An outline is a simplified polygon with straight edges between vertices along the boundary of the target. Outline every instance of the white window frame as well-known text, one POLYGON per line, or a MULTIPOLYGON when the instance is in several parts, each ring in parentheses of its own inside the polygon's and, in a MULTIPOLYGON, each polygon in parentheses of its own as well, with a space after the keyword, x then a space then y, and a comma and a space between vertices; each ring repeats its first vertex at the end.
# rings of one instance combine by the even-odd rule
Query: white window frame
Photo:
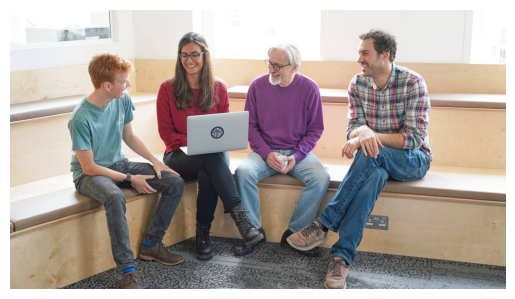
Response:
POLYGON ((135 59, 135 45, 133 25, 133 11, 129 10, 119 10, 114 12, 111 22, 113 39, 109 42, 98 43, 97 40, 90 40, 96 42, 82 44, 61 42, 54 46, 50 47, 43 47, 20 49, 10 49, 10 63, 9 67, 11 72, 67 66, 88 64, 92 56, 99 53, 116 53, 128 59, 135 59))
MULTIPOLYGON (((477 18, 477 12, 472 10, 466 10, 466 14, 464 38, 463 57, 463 64, 484 64, 480 62, 472 62, 472 54, 474 31, 474 22, 475 22, 474 18, 477 18)), ((506 65, 506 63, 487 63, 493 65, 506 65)), ((506 49, 506 46, 502 47, 502 48, 506 49)))
POLYGON ((462 63, 465 64, 471 64, 472 39, 473 23, 473 16, 474 12, 472 10, 468 10, 466 11, 465 20, 464 37, 463 54, 463 58, 462 63))
MULTIPOLYGON (((207 41, 214 41, 216 33, 214 23, 215 14, 215 10, 192 10, 192 26, 193 32, 201 33, 205 37, 207 41)), ((325 59, 327 46, 323 43, 328 39, 323 35, 327 33, 326 24, 327 12, 323 10, 320 10, 321 13, 320 18, 320 28, 321 32, 319 48, 320 52, 320 57, 316 59, 308 59, 311 61, 321 61, 325 59)), ((212 46, 212 42, 210 42, 211 57, 215 59, 228 59, 226 58, 218 58, 218 51, 221 50, 212 46)), ((254 59, 258 60, 261 58, 236 58, 239 59, 254 59)), ((304 62, 305 57, 302 57, 304 62)), ((266 56, 266 52, 264 55, 266 56)))
POLYGON ((81 45, 101 44, 112 43, 118 41, 115 35, 116 21, 116 11, 110 10, 109 9, 110 27, 111 38, 103 39, 80 40, 60 42, 31 43, 10 43, 10 50, 36 49, 41 48, 46 48, 61 47, 81 45))

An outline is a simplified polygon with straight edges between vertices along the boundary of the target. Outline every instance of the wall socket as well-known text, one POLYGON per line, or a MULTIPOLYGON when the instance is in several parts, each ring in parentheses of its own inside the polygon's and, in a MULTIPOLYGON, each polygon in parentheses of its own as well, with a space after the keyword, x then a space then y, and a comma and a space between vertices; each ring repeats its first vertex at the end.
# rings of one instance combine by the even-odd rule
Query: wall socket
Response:
POLYGON ((370 215, 369 218, 366 223, 365 228, 375 229, 384 230, 388 230, 389 218, 388 216, 372 215, 370 215))

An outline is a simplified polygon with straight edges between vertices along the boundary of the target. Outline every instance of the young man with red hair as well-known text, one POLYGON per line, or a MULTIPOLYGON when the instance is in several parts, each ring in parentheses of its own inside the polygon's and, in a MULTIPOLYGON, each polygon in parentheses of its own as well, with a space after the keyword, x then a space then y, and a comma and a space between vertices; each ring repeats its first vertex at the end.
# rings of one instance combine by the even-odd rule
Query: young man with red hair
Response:
POLYGON ((130 245, 130 237, 126 216, 126 200, 120 188, 132 188, 141 193, 161 192, 161 196, 140 249, 139 258, 146 260, 155 260, 166 265, 174 265, 182 262, 183 258, 179 255, 168 252, 162 242, 163 237, 170 223, 184 191, 184 183, 178 174, 153 156, 132 129, 133 112, 134 108, 131 98, 126 90, 130 86, 129 73, 132 69, 132 63, 116 54, 101 54, 93 57, 89 64, 89 73, 95 89, 80 102, 74 110, 69 120, 68 125, 72 141, 72 153, 71 168, 76 189, 79 193, 89 196, 103 204, 105 208, 108 229, 111 240, 112 253, 116 264, 123 274, 121 288, 140 288, 135 269, 134 255, 130 245), (129 162, 120 148, 122 140, 135 152, 153 164, 129 162))

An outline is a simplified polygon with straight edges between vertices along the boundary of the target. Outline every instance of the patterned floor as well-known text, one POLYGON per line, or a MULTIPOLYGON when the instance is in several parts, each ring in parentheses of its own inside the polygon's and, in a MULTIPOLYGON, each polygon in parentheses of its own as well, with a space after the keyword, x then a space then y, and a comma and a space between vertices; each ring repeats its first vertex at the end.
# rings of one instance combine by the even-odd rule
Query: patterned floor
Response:
MULTIPOLYGON (((242 258, 236 257, 231 251, 231 247, 242 240, 212 237, 212 241, 215 249, 215 257, 208 262, 198 261, 195 255, 195 242, 192 238, 169 247, 170 251, 183 255, 185 262, 175 266, 167 266, 137 259, 138 271, 142 271, 140 281, 143 288, 159 289, 166 288, 264 288, 268 289, 285 288, 307 288, 311 289, 324 288, 324 281, 330 257, 330 249, 318 248, 321 256, 314 258, 305 257, 290 250, 281 248, 278 243, 265 243, 258 252, 242 258)), ((348 288, 364 289, 389 288, 429 289, 434 288, 446 289, 491 288, 506 289, 506 268, 502 267, 408 257, 361 252, 349 269, 348 288)), ((100 288, 118 288, 122 277, 118 269, 114 268, 65 287, 67 289, 100 288)))

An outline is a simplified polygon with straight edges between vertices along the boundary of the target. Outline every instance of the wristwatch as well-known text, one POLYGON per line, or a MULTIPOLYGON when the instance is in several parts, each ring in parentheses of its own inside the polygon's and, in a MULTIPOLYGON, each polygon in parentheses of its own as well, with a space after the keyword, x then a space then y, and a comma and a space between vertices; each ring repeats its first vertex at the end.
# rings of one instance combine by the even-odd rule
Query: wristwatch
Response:
POLYGON ((129 182, 130 184, 131 180, 131 174, 129 173, 125 174, 127 175, 126 180, 125 178, 124 182, 129 182))

